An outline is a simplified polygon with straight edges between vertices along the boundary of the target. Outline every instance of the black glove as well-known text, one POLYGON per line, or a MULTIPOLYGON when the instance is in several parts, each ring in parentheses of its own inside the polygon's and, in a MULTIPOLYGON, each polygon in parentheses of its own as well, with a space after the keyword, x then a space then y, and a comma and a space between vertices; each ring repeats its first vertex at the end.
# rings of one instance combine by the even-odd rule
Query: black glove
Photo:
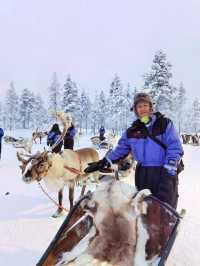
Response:
POLYGON ((84 169, 85 174, 86 173, 89 173, 101 170, 101 169, 108 168, 111 166, 110 162, 108 162, 108 160, 104 157, 103 159, 96 162, 89 163, 87 168, 84 169))

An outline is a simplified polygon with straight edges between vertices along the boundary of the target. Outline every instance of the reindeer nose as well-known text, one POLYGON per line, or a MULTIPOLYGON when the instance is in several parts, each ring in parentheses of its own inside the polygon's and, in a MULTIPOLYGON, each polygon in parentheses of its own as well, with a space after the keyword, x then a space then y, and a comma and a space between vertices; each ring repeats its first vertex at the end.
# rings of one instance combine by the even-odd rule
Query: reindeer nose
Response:
POLYGON ((28 177, 31 177, 31 171, 29 170, 28 169, 25 175, 26 179, 28 177))
POLYGON ((23 176, 23 181, 26 183, 30 183, 32 178, 31 177, 31 172, 32 171, 28 170, 27 171, 23 176))

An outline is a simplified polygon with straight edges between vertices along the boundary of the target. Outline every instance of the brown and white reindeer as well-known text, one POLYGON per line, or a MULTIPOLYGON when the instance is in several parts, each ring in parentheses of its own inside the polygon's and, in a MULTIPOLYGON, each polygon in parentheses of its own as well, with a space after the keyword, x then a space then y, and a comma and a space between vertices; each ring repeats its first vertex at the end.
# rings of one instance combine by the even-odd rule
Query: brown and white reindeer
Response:
MULTIPOLYGON (((84 193, 88 177, 92 175, 97 181, 98 177, 98 173, 89 174, 86 175, 83 171, 87 166, 89 162, 94 162, 99 160, 99 156, 96 150, 89 148, 85 148, 74 151, 69 149, 65 149, 62 154, 57 154, 50 151, 39 152, 34 155, 28 156, 28 160, 17 152, 17 159, 23 163, 20 167, 22 171, 22 175, 24 182, 29 183, 33 181, 39 181, 43 178, 47 185, 53 189, 60 191, 66 184, 69 188, 69 192, 70 210, 73 206, 74 192, 75 184, 82 181, 83 185, 81 193, 83 195, 84 193)), ((68 116, 61 112, 56 113, 57 118, 61 121, 63 125, 63 129, 62 136, 65 136, 66 132, 68 128, 71 124, 68 118, 68 116)), ((59 207, 56 214, 61 212, 63 210, 59 207)), ((56 143, 51 147, 52 151, 58 143, 56 143)), ((56 217, 56 215, 53 216, 56 217)))
POLYGON ((83 183, 81 194, 83 195, 85 190, 86 184, 89 176, 93 175, 94 179, 98 180, 98 173, 95 173, 86 175, 83 171, 87 166, 89 162, 94 162, 99 160, 99 157, 97 151, 91 148, 84 148, 74 151, 68 149, 64 150, 62 154, 50 153, 49 151, 39 152, 36 154, 31 156, 27 159, 18 153, 17 152, 17 157, 20 162, 22 162, 21 168, 22 170, 22 178, 25 183, 29 183, 35 181, 40 181, 43 179, 48 186, 53 189, 59 191, 66 185, 69 187, 69 192, 70 210, 73 206, 74 192, 75 184, 81 180, 83 183))
POLYGON ((120 181, 110 180, 102 183, 95 192, 89 195, 82 203, 83 212, 85 213, 85 223, 81 215, 74 225, 68 226, 63 235, 57 243, 54 250, 48 256, 43 266, 62 266, 119 266, 149 266, 158 265, 159 257, 172 232, 177 219, 173 212, 164 205, 150 196, 150 191, 146 189, 138 192, 134 187, 120 181), (88 216, 91 216, 93 222, 88 225, 88 216))

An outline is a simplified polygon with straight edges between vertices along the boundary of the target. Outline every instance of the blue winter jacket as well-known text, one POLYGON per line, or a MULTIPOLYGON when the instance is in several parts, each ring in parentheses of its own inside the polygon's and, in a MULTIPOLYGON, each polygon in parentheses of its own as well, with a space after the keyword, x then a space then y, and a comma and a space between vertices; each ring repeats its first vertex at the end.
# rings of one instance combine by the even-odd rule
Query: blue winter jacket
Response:
POLYGON ((0 128, 0 139, 4 136, 4 132, 2 128, 0 128))
POLYGON ((48 133, 47 140, 47 145, 50 145, 51 146, 56 143, 61 136, 61 135, 56 133, 52 131, 48 133))
POLYGON ((122 136, 119 140, 117 147, 106 157, 112 161, 117 161, 121 158, 125 157, 130 151, 133 156, 138 163, 143 166, 162 166, 169 163, 169 161, 173 161, 178 162, 183 154, 183 149, 178 135, 171 120, 165 117, 159 113, 155 113, 151 119, 152 119, 148 127, 138 119, 132 125, 122 136), (167 149, 165 150, 148 136, 147 130, 155 137, 166 145, 167 149))
POLYGON ((74 126, 70 126, 72 127, 69 127, 67 131, 65 136, 68 137, 72 137, 73 138, 74 137, 76 133, 76 128, 75 130, 74 126))

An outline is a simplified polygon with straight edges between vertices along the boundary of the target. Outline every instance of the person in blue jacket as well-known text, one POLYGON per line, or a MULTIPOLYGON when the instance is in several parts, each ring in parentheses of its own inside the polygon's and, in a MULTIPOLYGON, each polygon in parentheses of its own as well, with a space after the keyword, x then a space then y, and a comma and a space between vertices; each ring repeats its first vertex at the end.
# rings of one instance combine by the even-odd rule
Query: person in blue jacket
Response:
POLYGON ((2 139, 4 135, 4 133, 3 128, 0 128, 0 158, 1 160, 2 146, 2 139))
MULTIPOLYGON (((183 154, 183 149, 178 135, 175 129, 172 121, 159 112, 153 113, 153 104, 149 95, 145 93, 137 93, 134 98, 133 105, 130 110, 135 112, 137 118, 121 137, 115 149, 108 154, 108 155, 98 162, 98 167, 100 168, 109 167, 112 162, 116 162, 131 152, 137 163, 135 174, 135 184, 138 190, 146 189, 150 189, 152 195, 176 208, 178 200, 178 180, 177 169, 178 163, 183 154), (159 141, 155 141, 156 138, 159 141)), ((84 170, 89 173, 91 170, 90 166, 84 170)))
POLYGON ((61 153, 62 145, 63 145, 63 141, 61 141, 59 142, 59 138, 60 139, 62 134, 60 130, 59 126, 56 122, 52 127, 48 134, 47 139, 47 144, 48 146, 52 146, 58 141, 59 143, 57 144, 55 148, 53 148, 52 152, 57 153, 61 153))
POLYGON ((64 140, 64 149, 72 149, 73 151, 74 143, 74 137, 76 133, 76 130, 72 122, 71 125, 68 129, 65 135, 64 140))

